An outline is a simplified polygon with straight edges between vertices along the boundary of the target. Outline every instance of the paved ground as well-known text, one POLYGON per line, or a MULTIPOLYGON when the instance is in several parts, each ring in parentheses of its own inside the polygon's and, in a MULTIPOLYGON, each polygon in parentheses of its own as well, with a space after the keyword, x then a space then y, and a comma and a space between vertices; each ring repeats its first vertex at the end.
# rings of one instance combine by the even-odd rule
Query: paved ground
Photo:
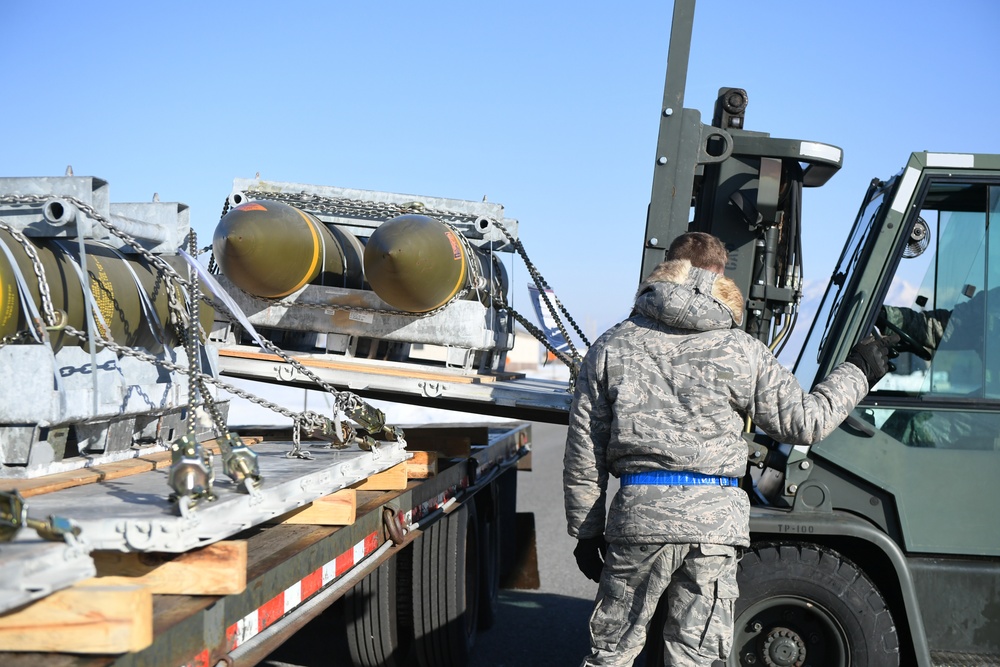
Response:
MULTIPOLYGON (((576 542, 566 534, 561 485, 562 456, 566 428, 547 424, 533 424, 532 472, 518 473, 518 512, 534 512, 541 588, 533 591, 502 590, 498 620, 493 628, 479 634, 469 667, 572 667, 579 664, 588 649, 587 622, 596 586, 577 571, 572 552, 576 542)), ((348 663, 338 657, 344 649, 331 643, 328 618, 325 626, 318 624, 300 635, 304 638, 295 645, 288 644, 265 663, 271 667, 289 666, 304 667, 337 667, 348 663)))

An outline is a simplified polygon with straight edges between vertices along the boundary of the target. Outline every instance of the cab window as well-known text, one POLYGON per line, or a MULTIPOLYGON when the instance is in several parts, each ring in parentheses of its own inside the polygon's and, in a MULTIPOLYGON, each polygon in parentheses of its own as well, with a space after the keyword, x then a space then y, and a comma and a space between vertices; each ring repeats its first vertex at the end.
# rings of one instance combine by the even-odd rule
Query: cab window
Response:
POLYGON ((1000 449, 1000 414, 995 413, 1000 401, 1000 233, 990 220, 1000 221, 1000 188, 986 184, 943 181, 930 184, 917 218, 913 222, 908 243, 881 308, 876 325, 883 333, 896 332, 902 337, 899 357, 893 360, 895 369, 873 388, 867 409, 884 432, 911 446, 968 449, 1000 449))

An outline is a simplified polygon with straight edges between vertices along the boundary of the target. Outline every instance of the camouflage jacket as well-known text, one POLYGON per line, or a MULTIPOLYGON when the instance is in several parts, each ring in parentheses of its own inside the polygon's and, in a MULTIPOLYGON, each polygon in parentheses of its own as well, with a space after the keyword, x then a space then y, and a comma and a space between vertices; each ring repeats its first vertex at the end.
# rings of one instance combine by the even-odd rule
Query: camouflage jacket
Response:
POLYGON ((747 467, 747 447, 742 435, 747 417, 776 440, 792 444, 810 444, 826 436, 841 423, 869 389, 864 373, 853 364, 843 363, 810 392, 805 392, 790 371, 781 365, 763 343, 733 326, 742 320, 743 297, 731 279, 690 266, 688 260, 665 261, 639 289, 632 316, 604 334, 587 352, 578 378, 571 410, 564 461, 564 492, 569 534, 580 539, 604 534, 610 542, 639 544, 673 542, 745 545, 749 544, 749 503, 745 492, 737 487, 661 485, 632 485, 621 488, 612 501, 605 526, 605 505, 608 476, 641 471, 682 471, 724 476, 743 476, 747 467))

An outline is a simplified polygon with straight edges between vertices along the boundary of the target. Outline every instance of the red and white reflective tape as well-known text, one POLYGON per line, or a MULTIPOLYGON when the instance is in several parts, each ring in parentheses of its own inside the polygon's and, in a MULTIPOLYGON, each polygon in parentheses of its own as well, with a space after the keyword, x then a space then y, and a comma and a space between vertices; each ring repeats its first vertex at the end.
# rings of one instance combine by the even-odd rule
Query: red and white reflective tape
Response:
POLYGON ((183 667, 210 667, 210 652, 207 648, 202 651, 190 661, 181 666, 183 667))
MULTIPOLYGON (((297 582, 233 624, 226 629, 226 642, 227 652, 236 649, 285 616, 328 584, 345 574, 359 562, 378 548, 377 533, 373 532, 352 548, 307 575, 297 582)), ((205 649, 182 667, 208 667, 210 656, 209 650, 205 649)))
POLYGON ((420 520, 424 517, 447 504, 451 500, 453 500, 458 490, 468 488, 469 484, 469 479, 464 476, 458 485, 447 488, 436 496, 407 511, 404 515, 406 525, 411 525, 420 520))
POLYGON ((372 533, 352 548, 309 574, 299 581, 226 629, 227 647, 230 651, 238 647, 283 617, 322 588, 351 569, 357 563, 377 548, 377 533, 372 533))

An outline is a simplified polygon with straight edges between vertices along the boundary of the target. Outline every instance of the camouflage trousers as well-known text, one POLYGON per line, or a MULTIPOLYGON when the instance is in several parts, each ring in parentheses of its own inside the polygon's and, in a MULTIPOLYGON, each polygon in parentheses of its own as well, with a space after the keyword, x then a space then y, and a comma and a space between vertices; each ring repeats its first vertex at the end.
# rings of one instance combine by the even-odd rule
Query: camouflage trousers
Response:
POLYGON ((665 665, 681 667, 710 667, 714 660, 727 660, 733 643, 734 608, 738 592, 736 577, 737 555, 734 546, 707 544, 621 545, 611 544, 608 549, 593 613, 590 620, 591 654, 582 662, 583 667, 630 666, 644 647, 649 624, 662 596, 666 596, 666 620, 663 631, 665 665))

